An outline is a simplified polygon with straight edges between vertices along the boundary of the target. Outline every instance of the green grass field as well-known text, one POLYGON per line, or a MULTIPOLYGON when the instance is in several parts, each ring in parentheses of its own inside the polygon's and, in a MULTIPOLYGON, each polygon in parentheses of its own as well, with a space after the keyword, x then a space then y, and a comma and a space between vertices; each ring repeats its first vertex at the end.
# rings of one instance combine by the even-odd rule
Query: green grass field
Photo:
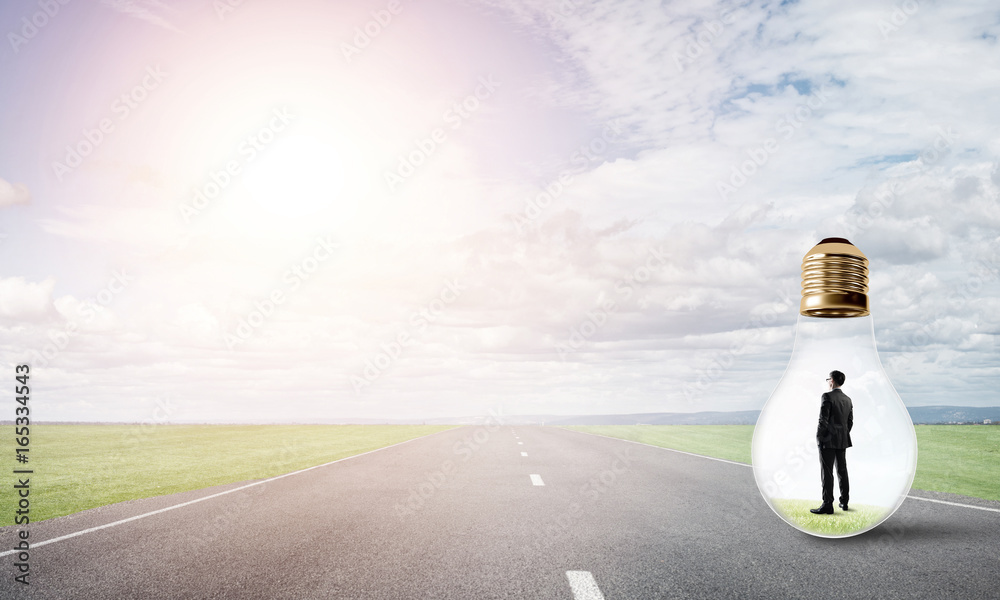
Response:
POLYGON ((988 425, 917 425, 916 429, 918 442, 918 467, 913 484, 914 488, 959 494, 992 500, 1000 500, 1000 426, 988 425))
MULTIPOLYGON (((257 426, 213 425, 43 425, 31 425, 30 462, 25 466, 35 470, 30 483, 30 517, 33 522, 121 501, 162 495, 228 483, 269 477, 372 450, 450 428, 445 426, 395 425, 262 425, 257 426)), ((13 525, 17 500, 9 469, 5 484, 0 487, 0 526, 13 525)), ((9 464, 14 465, 13 432, 1 445, 9 464)))
MULTIPOLYGON (((1000 501, 1000 426, 988 425, 917 425, 916 429, 918 448, 918 466, 912 488, 944 492, 1000 501)), ((670 426, 639 425, 635 426, 590 426, 568 427, 575 430, 609 436, 751 464, 752 425, 710 426, 706 425, 670 426)))

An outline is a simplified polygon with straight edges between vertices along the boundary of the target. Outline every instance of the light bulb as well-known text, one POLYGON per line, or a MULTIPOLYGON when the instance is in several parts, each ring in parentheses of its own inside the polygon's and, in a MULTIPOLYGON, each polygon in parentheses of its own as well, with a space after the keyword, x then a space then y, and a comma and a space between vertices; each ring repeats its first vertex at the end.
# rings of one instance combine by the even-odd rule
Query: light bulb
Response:
MULTIPOLYGON (((917 458, 916 436, 909 414, 885 373, 877 353, 868 302, 868 258, 845 238, 826 238, 804 256, 802 296, 791 358, 784 374, 759 415, 752 440, 752 463, 756 482, 763 497, 778 516, 799 530, 821 537, 847 537, 872 529, 891 515, 904 500, 912 484, 917 458), (833 411, 839 413, 847 406, 830 388, 829 378, 834 370, 847 376, 840 390, 850 398, 854 418, 849 433, 851 445, 844 453, 849 483, 847 511, 842 510, 840 482, 835 467, 832 504, 824 503, 818 432, 823 394, 829 391, 840 406, 833 411), (825 509, 831 505, 833 514, 815 514, 809 509, 825 509)), ((827 439, 826 446, 845 445, 827 439)))

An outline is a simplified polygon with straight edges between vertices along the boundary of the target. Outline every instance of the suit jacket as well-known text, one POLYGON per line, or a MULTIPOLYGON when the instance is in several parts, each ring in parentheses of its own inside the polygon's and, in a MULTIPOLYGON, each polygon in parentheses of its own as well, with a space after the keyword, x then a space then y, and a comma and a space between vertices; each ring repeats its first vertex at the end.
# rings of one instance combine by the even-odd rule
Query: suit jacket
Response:
POLYGON ((817 433, 817 440, 821 448, 836 449, 845 449, 852 446, 850 431, 853 425, 853 405, 851 399, 838 387, 829 392, 823 393, 817 433))

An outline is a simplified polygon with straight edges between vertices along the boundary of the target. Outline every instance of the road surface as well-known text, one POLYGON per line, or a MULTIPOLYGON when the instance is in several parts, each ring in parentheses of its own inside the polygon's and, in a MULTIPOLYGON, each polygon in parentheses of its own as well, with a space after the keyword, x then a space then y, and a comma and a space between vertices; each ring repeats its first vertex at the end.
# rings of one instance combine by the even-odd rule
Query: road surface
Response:
MULTIPOLYGON (((815 538, 787 526, 763 503, 747 466, 551 427, 468 426, 443 432, 352 458, 248 486, 249 482, 118 504, 30 525, 32 544, 68 536, 30 549, 30 587, 14 582, 16 554, 2 556, 1 598, 160 598, 531 599, 836 598, 997 598, 1000 571, 1000 504, 918 492, 912 494, 987 507, 990 511, 909 498, 884 525, 863 535, 839 540, 815 538)), ((2 528, 3 551, 14 547, 15 527, 2 528)))

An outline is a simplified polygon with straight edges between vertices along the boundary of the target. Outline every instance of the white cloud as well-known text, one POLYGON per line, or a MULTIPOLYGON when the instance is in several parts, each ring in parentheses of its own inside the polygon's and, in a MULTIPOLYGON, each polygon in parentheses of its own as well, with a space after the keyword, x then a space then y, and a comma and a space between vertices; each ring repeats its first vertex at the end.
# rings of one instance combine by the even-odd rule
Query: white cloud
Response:
MULTIPOLYGON (((995 404, 1000 284, 1000 149, 992 103, 1000 61, 981 17, 989 4, 922 5, 905 25, 883 37, 878 22, 892 10, 867 4, 761 3, 736 10, 717 28, 729 3, 492 2, 516 23, 481 45, 450 57, 484 69, 529 46, 540 54, 520 80, 508 77, 492 102, 461 127, 394 195, 386 192, 381 172, 440 121, 440 111, 476 77, 447 79, 454 63, 413 59, 405 69, 328 69, 330 88, 370 94, 378 119, 352 111, 365 135, 374 191, 358 199, 360 219, 320 214, 303 224, 260 212, 238 184, 187 228, 176 207, 219 163, 191 161, 189 177, 170 181, 170 165, 150 160, 165 183, 155 189, 108 175, 85 194, 72 187, 39 218, 40 238, 83 250, 57 260, 78 266, 109 260, 134 265, 137 282, 68 344, 50 366, 55 381, 75 388, 88 413, 67 401, 61 418, 138 411, 106 390, 156 387, 199 403, 201 419, 269 419, 274 395, 295 381, 289 417, 304 420, 354 416, 414 417, 479 413, 500 405, 508 412, 557 413, 751 409, 760 407, 787 363, 797 310, 802 255, 823 237, 846 236, 871 258, 871 297, 878 344, 887 369, 907 403, 995 404), (293 291, 282 276, 307 256, 315 236, 333 228, 344 245, 293 291), (355 396, 348 379, 403 332, 412 340, 363 395, 355 396), (287 296, 235 351, 223 341, 277 288, 287 296), (572 162, 575 149, 616 118, 625 132, 582 169, 572 162), (511 218, 568 168, 572 180, 518 232, 511 218), (423 329, 412 320, 455 278, 466 289, 423 329), (567 120, 554 125, 526 113, 537 103, 567 120), (724 196, 718 186, 750 163, 737 190, 724 196), (693 404, 684 396, 685 385, 710 381, 693 404), (773 137, 778 148, 757 165, 754 152, 773 137), (522 132, 508 148, 496 131, 522 132), (428 75, 435 85, 406 87, 428 75), (406 99, 390 110, 386 97, 406 99), (812 95, 826 85, 827 100, 812 95)), ((64 324, 44 321, 53 286, 22 282, 6 296, 0 352, 43 347, 64 324)), ((373 61, 398 43, 418 58, 425 47, 403 43, 421 20, 407 21, 411 6, 364 57, 373 61)), ((54 302, 65 321, 85 308, 88 284, 65 279, 72 292, 54 302)), ((165 15, 159 4, 123 1, 107 4, 131 14, 165 15)), ((114 139, 155 139, 137 118, 114 139)), ((231 151, 227 136, 201 134, 206 142, 231 151)), ((244 25, 265 14, 247 4, 244 25)))
POLYGON ((102 4, 117 11, 162 28, 180 33, 180 30, 164 17, 162 13, 169 13, 173 10, 167 5, 157 0, 102 0, 102 4))
POLYGON ((0 278, 0 318, 37 322, 54 316, 52 295, 55 283, 53 279, 49 279, 39 282, 31 282, 22 277, 0 278))
POLYGON ((0 208, 21 204, 28 204, 32 198, 26 185, 22 184, 12 184, 0 178, 0 208))

